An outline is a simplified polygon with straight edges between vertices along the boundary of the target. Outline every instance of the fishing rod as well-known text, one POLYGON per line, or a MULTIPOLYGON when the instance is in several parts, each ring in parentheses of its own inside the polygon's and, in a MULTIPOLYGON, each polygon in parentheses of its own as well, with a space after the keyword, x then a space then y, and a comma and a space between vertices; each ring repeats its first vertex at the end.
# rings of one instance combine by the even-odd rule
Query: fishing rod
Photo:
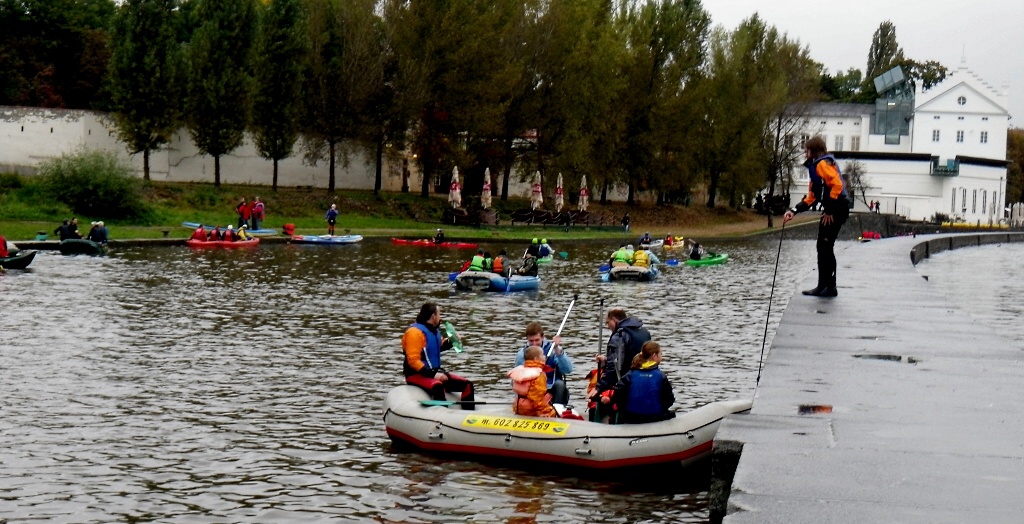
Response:
POLYGON ((772 303, 780 257, 786 222, 784 220, 782 226, 780 233, 780 236, 778 249, 772 283, 767 313, 760 357, 757 376, 755 384, 759 383, 763 361, 769 322, 772 303))

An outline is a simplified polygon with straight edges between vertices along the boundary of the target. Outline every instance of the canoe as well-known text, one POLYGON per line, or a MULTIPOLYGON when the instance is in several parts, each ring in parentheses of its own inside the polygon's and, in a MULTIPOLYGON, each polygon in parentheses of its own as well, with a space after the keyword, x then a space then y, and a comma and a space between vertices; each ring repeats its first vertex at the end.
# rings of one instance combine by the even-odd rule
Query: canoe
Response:
POLYGON ((0 267, 7 269, 25 269, 34 259, 37 252, 34 250, 24 250, 7 257, 0 257, 0 267))
POLYGON ((391 238, 391 243, 398 245, 408 245, 420 247, 433 247, 446 248, 469 249, 474 249, 478 248, 478 244, 474 243, 470 243, 446 241, 438 244, 431 239, 423 239, 411 240, 395 238, 391 238))
POLYGON ((540 282, 539 277, 531 276, 513 275, 508 279, 501 275, 484 271, 465 271, 458 274, 454 280, 456 288, 460 290, 477 291, 491 291, 495 292, 516 291, 535 290, 539 288, 540 282))
POLYGON ((607 281, 634 281, 647 282, 655 280, 661 272, 655 267, 648 268, 635 266, 619 266, 617 267, 612 267, 608 272, 602 273, 602 280, 607 281))
POLYGON ((192 239, 186 241, 187 246, 195 248, 240 248, 253 247, 259 244, 259 238, 254 238, 243 241, 203 241, 192 239))
POLYGON ((476 410, 464 411, 459 403, 449 406, 426 406, 421 401, 429 401, 430 396, 419 387, 403 385, 391 389, 383 401, 384 423, 389 438, 398 445, 408 445, 424 451, 561 464, 591 470, 608 470, 675 463, 687 465, 711 454, 714 436, 724 416, 750 411, 751 400, 721 401, 708 404, 669 420, 645 424, 612 425, 572 419, 517 416, 511 413, 512 400, 476 404, 476 410))
MULTIPOLYGON (((275 229, 271 229, 263 228, 255 230, 251 230, 247 228, 246 231, 247 235, 266 236, 277 235, 278 231, 275 229)), ((200 223, 188 222, 184 222, 180 225, 194 230, 200 226, 200 223)), ((222 230, 226 230, 226 226, 203 225, 208 230, 213 227, 218 227, 222 230)))
POLYGON ((703 266, 720 264, 724 263, 728 260, 729 256, 727 253, 710 253, 710 252, 699 260, 687 259, 684 263, 689 266, 703 266))
POLYGON ((67 239, 60 242, 58 248, 61 253, 65 255, 81 254, 94 255, 100 255, 104 253, 106 249, 104 245, 87 239, 67 239))
POLYGON ((362 235, 345 235, 341 236, 325 235, 292 235, 289 241, 292 243, 313 244, 332 245, 352 244, 363 240, 362 235))

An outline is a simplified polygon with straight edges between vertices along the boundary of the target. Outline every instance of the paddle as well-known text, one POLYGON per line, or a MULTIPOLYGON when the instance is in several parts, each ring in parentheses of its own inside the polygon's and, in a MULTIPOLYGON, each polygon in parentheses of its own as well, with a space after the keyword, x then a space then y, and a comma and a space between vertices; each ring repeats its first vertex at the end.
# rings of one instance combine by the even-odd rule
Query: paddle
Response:
POLYGON ((599 267, 599 272, 601 273, 605 273, 611 270, 611 266, 607 264, 604 264, 599 267))
POLYGON ((484 404, 508 404, 508 402, 498 402, 476 401, 464 401, 432 400, 419 400, 420 404, 426 406, 449 406, 467 404, 477 405, 484 404))
POLYGON ((674 267, 679 265, 679 261, 676 259, 668 259, 665 261, 665 265, 674 267))
POLYGON ((565 251, 561 251, 560 253, 559 251, 559 256, 563 259, 567 259, 568 257, 568 253, 565 251))
POLYGON ((453 282, 457 279, 455 278, 460 274, 459 270, 454 272, 450 272, 448 276, 448 280, 449 282, 453 282))
POLYGON ((571 302, 570 303, 561 323, 555 335, 557 338, 560 334, 563 328, 572 309, 575 302, 578 298, 578 295, 574 294, 571 302))

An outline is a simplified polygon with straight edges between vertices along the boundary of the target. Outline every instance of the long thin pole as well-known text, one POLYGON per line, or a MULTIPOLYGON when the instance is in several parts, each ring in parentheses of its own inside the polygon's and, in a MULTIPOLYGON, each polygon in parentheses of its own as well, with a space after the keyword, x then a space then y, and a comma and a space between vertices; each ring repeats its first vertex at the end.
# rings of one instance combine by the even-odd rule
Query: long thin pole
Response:
POLYGON ((557 331, 555 336, 559 336, 565 324, 573 306, 579 295, 574 295, 572 300, 570 303, 561 323, 557 331))
POLYGON ((768 309, 765 325, 764 334, 758 368, 756 383, 759 383, 763 361, 768 329, 773 297, 780 257, 786 222, 784 221, 780 232, 780 236, 775 268, 773 274, 773 278, 769 300, 768 309))

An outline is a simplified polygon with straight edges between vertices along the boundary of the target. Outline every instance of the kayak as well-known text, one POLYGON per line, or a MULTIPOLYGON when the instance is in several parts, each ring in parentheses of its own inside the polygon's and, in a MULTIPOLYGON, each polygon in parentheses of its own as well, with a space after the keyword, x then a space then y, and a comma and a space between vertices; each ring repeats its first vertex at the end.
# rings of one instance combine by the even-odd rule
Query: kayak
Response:
POLYGON ((7 257, 0 257, 0 267, 7 269, 25 269, 34 259, 37 252, 34 250, 24 250, 7 257))
POLYGON ((391 243, 398 245, 408 245, 420 247, 433 247, 446 248, 469 249, 474 249, 478 248, 478 244, 474 243, 470 243, 446 241, 440 243, 436 243, 431 239, 423 239, 411 240, 395 238, 391 238, 391 243))
POLYGON ((712 253, 710 252, 699 260, 687 259, 684 263, 689 266, 700 266, 715 265, 724 263, 728 260, 729 256, 727 253, 712 253))
POLYGON ((552 262, 554 258, 553 259, 553 254, 550 254, 544 257, 538 257, 536 260, 536 264, 540 265, 543 264, 547 264, 552 262))
MULTIPOLYGON (((247 235, 266 236, 277 235, 278 231, 274 229, 269 229, 263 228, 255 230, 251 230, 247 228, 246 231, 247 235)), ((180 225, 194 230, 200 226, 200 223, 188 222, 184 222, 180 225)), ((215 227, 210 225, 203 225, 208 229, 215 227)), ((227 226, 216 226, 223 230, 225 230, 227 226)))
POLYGON ((512 275, 507 279, 503 276, 495 273, 484 271, 465 271, 458 274, 454 280, 456 288, 460 290, 477 291, 488 291, 497 292, 535 290, 539 288, 540 280, 537 276, 512 275))
POLYGON ((61 253, 65 255, 79 254, 98 255, 105 253, 106 249, 104 245, 87 239, 67 239, 60 242, 58 248, 61 253))
POLYGON ((185 242, 187 246, 195 248, 239 248, 254 247, 259 244, 259 238, 254 238, 243 241, 205 241, 190 239, 185 242))
POLYGON ((341 236, 325 235, 318 235, 314 236, 308 235, 294 235, 290 237, 290 243, 317 244, 333 245, 350 244, 360 242, 364 238, 360 235, 345 235, 341 236))
POLYGON ((664 239, 654 239, 651 243, 647 244, 637 244, 640 245, 645 245, 652 249, 655 248, 659 248, 663 247, 664 241, 664 239))
POLYGON ((425 391, 416 386, 400 385, 390 390, 383 403, 385 429, 392 442, 428 452, 451 453, 488 458, 504 458, 550 465, 554 463, 591 470, 615 471, 624 468, 676 463, 684 466, 709 456, 718 427, 726 416, 750 411, 751 399, 713 402, 664 421, 642 424, 606 424, 568 418, 550 418, 513 415, 511 400, 489 401, 478 399, 474 410, 464 410, 454 395, 447 401, 432 401, 425 391))
POLYGON ((656 279, 661 272, 655 266, 650 268, 637 266, 619 266, 612 267, 609 271, 602 273, 602 281, 635 281, 648 282, 656 279))

